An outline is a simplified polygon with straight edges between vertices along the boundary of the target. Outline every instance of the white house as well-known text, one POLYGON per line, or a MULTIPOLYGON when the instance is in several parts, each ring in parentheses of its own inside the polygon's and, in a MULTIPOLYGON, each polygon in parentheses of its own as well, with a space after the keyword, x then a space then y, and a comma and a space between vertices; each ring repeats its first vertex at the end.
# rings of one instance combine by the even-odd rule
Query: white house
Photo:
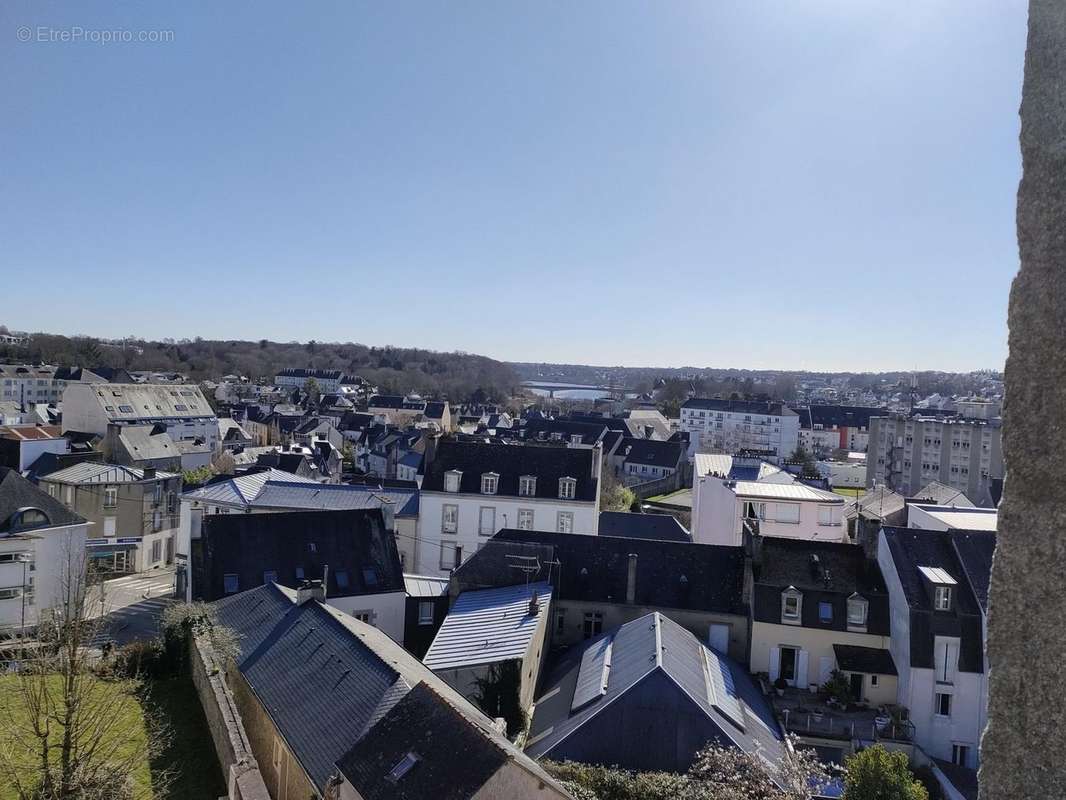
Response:
POLYGON ((601 446, 442 441, 425 469, 420 498, 419 541, 415 572, 442 575, 462 563, 464 556, 474 553, 501 528, 594 534, 598 531, 601 446))
POLYGON ((907 528, 944 531, 957 529, 975 531, 985 531, 996 532, 998 525, 998 508, 978 508, 917 503, 907 503, 907 528))
POLYGON ((109 424, 124 426, 145 425, 162 426, 175 443, 202 440, 207 449, 214 451, 219 441, 218 420, 200 389, 195 385, 151 384, 70 383, 66 388, 63 398, 63 432, 74 431, 106 435, 109 424))
POLYGON ((765 452, 771 460, 778 462, 792 454, 798 443, 800 424, 798 414, 782 403, 692 398, 681 406, 680 423, 681 430, 690 433, 690 455, 697 453, 737 453, 744 450, 765 452))
POLYGON ((38 623, 39 615, 59 603, 65 576, 71 568, 79 569, 84 561, 88 522, 39 489, 12 469, 0 466, 0 632, 13 633, 23 627, 32 628, 38 623))
POLYGON ((985 648, 987 629, 987 598, 995 534, 990 532, 909 530, 900 528, 883 528, 879 534, 878 561, 889 592, 891 629, 890 648, 898 673, 898 704, 907 708, 915 730, 915 741, 930 756, 972 768, 978 768, 980 737, 987 720, 988 681, 985 648))
POLYGON ((726 477, 709 465, 715 460, 697 454, 694 475, 692 523, 693 542, 737 546, 743 542, 744 521, 758 521, 758 531, 764 536, 842 542, 849 541, 844 513, 845 497, 818 489, 790 479, 785 483, 785 473, 764 471, 752 480, 737 480, 726 477))

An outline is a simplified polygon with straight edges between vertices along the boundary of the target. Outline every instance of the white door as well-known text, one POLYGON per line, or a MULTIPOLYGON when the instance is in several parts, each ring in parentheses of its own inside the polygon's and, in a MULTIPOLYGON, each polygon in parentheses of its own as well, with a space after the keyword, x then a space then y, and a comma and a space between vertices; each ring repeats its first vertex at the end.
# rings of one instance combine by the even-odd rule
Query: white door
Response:
POLYGON ((780 674, 780 667, 781 653, 779 647, 772 647, 770 650, 769 673, 770 682, 776 681, 780 674))
POLYGON ((808 689, 808 669, 809 653, 805 650, 800 650, 798 654, 795 684, 797 688, 804 689, 808 689))
POLYGON ((708 642, 709 647, 723 654, 728 654, 730 626, 725 624, 715 624, 709 625, 708 642))

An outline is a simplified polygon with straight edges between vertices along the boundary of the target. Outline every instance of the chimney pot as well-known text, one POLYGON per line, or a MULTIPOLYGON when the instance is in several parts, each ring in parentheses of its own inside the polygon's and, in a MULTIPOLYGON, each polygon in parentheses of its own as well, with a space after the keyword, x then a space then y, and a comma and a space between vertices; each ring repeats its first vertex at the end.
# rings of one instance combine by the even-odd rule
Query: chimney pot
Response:
POLYGON ((303 605, 312 600, 316 600, 324 603, 325 597, 323 582, 320 580, 305 580, 297 590, 297 605, 303 605))
POLYGON ((536 616, 539 612, 539 599, 537 593, 534 591, 531 597, 529 605, 529 616, 536 616))

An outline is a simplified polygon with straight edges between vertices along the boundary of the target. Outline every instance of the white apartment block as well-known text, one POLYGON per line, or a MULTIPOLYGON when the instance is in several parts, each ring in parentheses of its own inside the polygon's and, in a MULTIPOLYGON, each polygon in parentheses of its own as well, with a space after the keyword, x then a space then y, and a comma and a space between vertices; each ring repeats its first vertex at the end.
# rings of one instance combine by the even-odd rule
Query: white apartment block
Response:
POLYGON ((414 570, 424 575, 446 575, 483 546, 498 531, 505 528, 565 533, 597 534, 599 517, 599 480, 602 457, 600 446, 509 444, 442 441, 432 461, 426 466, 420 496, 418 551, 414 570))
POLYGON ((696 453, 736 453, 744 450, 765 452, 772 461, 779 462, 792 454, 798 445, 800 424, 798 415, 782 403, 691 398, 682 405, 680 415, 680 429, 690 434, 690 456, 696 453))
POLYGON ((30 405, 35 404, 56 404, 62 401, 65 389, 69 383, 87 382, 91 380, 102 381, 101 377, 83 369, 42 365, 0 365, 0 402, 11 402, 30 405))
POLYGON ((883 484, 903 496, 912 496, 932 481, 937 481, 960 491, 980 506, 992 506, 991 482, 1004 476, 1000 420, 956 417, 910 416, 896 414, 871 418, 871 427, 866 479, 867 487, 883 484))
POLYGON ((340 370, 304 369, 293 368, 280 371, 275 377, 274 384, 280 387, 303 389, 310 379, 314 379, 322 394, 338 392, 342 384, 356 383, 357 379, 348 377, 340 370))

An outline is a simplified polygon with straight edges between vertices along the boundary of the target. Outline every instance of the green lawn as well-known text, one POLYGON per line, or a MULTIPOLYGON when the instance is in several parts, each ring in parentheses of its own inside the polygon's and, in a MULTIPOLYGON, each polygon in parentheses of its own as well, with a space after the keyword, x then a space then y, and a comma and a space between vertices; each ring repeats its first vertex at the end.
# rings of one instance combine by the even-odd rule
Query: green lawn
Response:
MULTIPOLYGON (((198 698, 190 679, 184 677, 150 681, 142 697, 131 693, 122 681, 95 680, 93 691, 118 693, 121 712, 118 716, 112 733, 121 744, 119 748, 124 755, 143 750, 147 738, 146 719, 162 720, 169 727, 170 741, 164 752, 150 762, 146 759, 139 764, 133 776, 137 797, 165 800, 216 798, 225 793, 225 786, 198 698), (170 791, 160 792, 156 780, 165 772, 170 772, 172 779, 170 791)), ((10 754, 18 751, 11 746, 20 741, 26 744, 29 718, 15 675, 0 676, 0 749, 10 754)), ((28 775, 37 768, 31 752, 16 755, 18 766, 28 775)), ((17 790, 0 774, 0 800, 17 800, 17 790)))
POLYGON ((843 496, 848 497, 859 498, 865 495, 867 489, 861 488, 840 487, 832 489, 832 491, 843 496))

